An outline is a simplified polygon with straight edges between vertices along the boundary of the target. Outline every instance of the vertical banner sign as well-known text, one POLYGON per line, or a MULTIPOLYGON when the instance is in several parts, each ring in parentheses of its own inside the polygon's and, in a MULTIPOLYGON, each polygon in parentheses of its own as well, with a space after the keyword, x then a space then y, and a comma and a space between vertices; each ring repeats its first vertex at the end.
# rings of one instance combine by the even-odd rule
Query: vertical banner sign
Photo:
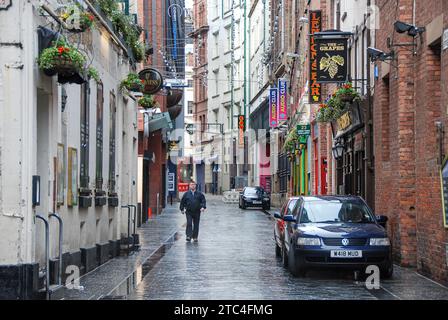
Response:
POLYGON ((348 70, 347 66, 348 58, 348 49, 347 42, 348 38, 329 39, 325 38, 323 39, 315 39, 317 54, 317 63, 318 67, 317 76, 317 82, 322 83, 338 83, 347 81, 348 77, 348 70))
POLYGON ((271 88, 270 90, 269 105, 269 123, 271 128, 274 128, 278 126, 278 89, 276 88, 271 88))
POLYGON ((310 93, 309 99, 310 103, 321 103, 321 85, 317 81, 317 72, 318 68, 317 61, 317 50, 314 36, 312 36, 315 32, 320 32, 322 27, 321 18, 321 13, 320 9, 315 11, 310 11, 310 19, 309 17, 310 25, 310 34, 311 32, 310 41, 310 70, 309 95, 310 93))
POLYGON ((279 97, 278 99, 279 103, 278 110, 278 121, 286 121, 287 119, 287 84, 286 79, 279 79, 278 82, 278 93, 279 97))
POLYGON ((244 146, 244 141, 245 123, 245 116, 243 115, 238 115, 238 122, 239 140, 239 146, 244 146))

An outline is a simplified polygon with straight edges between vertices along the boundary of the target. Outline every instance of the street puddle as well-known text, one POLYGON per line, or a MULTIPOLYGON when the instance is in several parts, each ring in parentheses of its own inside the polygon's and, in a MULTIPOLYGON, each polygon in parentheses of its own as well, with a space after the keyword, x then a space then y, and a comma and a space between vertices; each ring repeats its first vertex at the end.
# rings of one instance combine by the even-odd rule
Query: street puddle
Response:
POLYGON ((176 232, 161 245, 151 256, 130 275, 116 288, 110 293, 106 296, 104 296, 99 300, 126 300, 129 295, 134 292, 143 279, 154 267, 165 255, 168 251, 181 237, 180 232, 176 232))

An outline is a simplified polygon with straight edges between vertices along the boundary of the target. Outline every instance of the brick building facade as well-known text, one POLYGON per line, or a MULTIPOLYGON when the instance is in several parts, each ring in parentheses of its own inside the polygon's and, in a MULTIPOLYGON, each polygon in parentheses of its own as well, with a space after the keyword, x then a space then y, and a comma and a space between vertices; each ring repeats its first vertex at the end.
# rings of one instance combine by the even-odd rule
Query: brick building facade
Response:
POLYGON ((401 0, 395 2, 380 0, 376 3, 380 11, 380 25, 376 35, 377 48, 387 53, 394 51, 394 57, 390 64, 386 62, 376 62, 379 71, 375 84, 374 119, 375 135, 375 154, 376 212, 389 216, 388 228, 393 241, 395 260, 405 266, 416 266, 418 271, 435 279, 447 283, 448 275, 447 259, 448 243, 448 231, 444 226, 440 176, 441 160, 446 153, 447 139, 444 139, 444 145, 440 147, 436 121, 447 126, 446 105, 442 102, 447 100, 448 86, 447 80, 448 52, 442 49, 443 30, 448 29, 448 2, 438 0, 421 1, 401 0), (425 28, 427 30, 413 38, 406 33, 400 34, 394 31, 394 24, 397 20, 425 28), (412 43, 414 39, 416 45, 414 53, 410 46, 397 46, 397 44, 412 43))

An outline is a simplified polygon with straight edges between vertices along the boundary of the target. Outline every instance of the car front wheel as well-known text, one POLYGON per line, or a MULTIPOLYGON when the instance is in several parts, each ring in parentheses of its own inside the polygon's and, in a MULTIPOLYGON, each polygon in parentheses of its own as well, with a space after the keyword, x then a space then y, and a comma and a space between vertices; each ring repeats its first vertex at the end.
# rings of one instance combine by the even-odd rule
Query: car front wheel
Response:
POLYGON ((280 257, 282 256, 282 252, 280 251, 282 251, 275 238, 275 234, 274 236, 275 246, 275 251, 276 257, 280 257))
POLYGON ((288 258, 286 249, 283 243, 283 246, 281 250, 281 254, 282 262, 283 267, 287 268, 288 266, 288 258))
POLYGON ((295 251, 293 246, 291 243, 290 248, 290 249, 288 253, 288 268, 294 277, 303 277, 306 275, 306 271, 304 267, 298 262, 296 257, 295 255, 295 251))

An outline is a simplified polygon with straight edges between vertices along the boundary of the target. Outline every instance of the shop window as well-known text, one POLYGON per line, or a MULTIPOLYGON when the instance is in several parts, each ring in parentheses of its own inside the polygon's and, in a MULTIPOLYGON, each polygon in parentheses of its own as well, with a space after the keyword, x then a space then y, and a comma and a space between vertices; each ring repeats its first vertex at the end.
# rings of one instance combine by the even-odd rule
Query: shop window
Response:
POLYGON ((110 115, 109 128, 110 132, 109 137, 109 194, 115 194, 115 187, 116 183, 115 178, 116 174, 115 173, 116 169, 115 165, 116 153, 116 106, 115 95, 112 93, 110 93, 110 115))
POLYGON ((104 101, 103 90, 103 86, 100 82, 97 85, 97 95, 96 130, 96 171, 95 188, 100 191, 102 190, 103 180, 103 120, 103 105, 104 101))
POLYGON ((89 83, 87 82, 81 85, 81 92, 80 133, 80 189, 89 189, 89 121, 90 99, 90 90, 89 83))

